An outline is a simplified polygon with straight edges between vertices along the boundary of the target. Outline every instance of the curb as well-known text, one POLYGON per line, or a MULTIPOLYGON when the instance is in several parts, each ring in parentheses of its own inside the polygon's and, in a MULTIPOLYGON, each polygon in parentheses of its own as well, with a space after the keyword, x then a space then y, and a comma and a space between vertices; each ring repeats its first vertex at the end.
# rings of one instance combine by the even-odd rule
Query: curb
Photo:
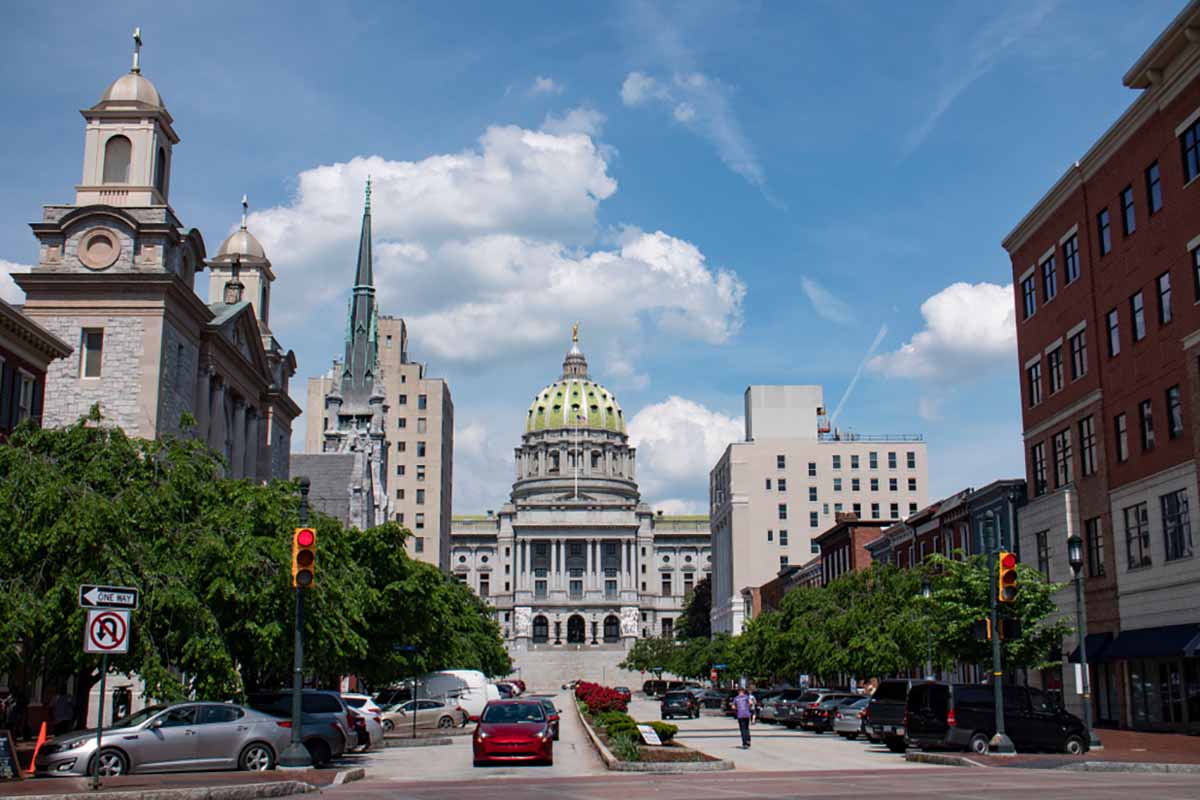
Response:
POLYGON ((343 770, 339 770, 332 781, 331 786, 336 786, 365 779, 366 772, 364 768, 359 767, 343 770))
POLYGON ((971 767, 984 767, 989 766, 964 756, 916 751, 918 752, 906 752, 904 756, 905 760, 910 762, 925 763, 948 766, 971 767))
POLYGON ((253 800, 257 798, 283 797, 320 791, 316 786, 302 781, 279 781, 275 782, 212 787, 176 788, 149 790, 143 788, 127 790, 106 790, 60 794, 22 796, 19 800, 131 800, 135 798, 139 800, 253 800))
POLYGON ((580 711, 577 703, 572 697, 572 703, 576 710, 577 717, 608 770, 612 771, 646 773, 674 773, 707 772, 732 770, 736 767, 732 761, 724 760, 697 762, 628 762, 617 759, 598 737, 580 711))
POLYGON ((1148 773, 1200 774, 1200 764, 1185 764, 1145 762, 1090 761, 1086 761, 1081 763, 1064 765, 1054 768, 1059 770, 1097 772, 1148 773))
POLYGON ((452 744, 452 739, 448 737, 439 738, 431 737, 420 737, 416 739, 396 737, 385 737, 383 744, 385 748, 407 748, 448 745, 452 744))

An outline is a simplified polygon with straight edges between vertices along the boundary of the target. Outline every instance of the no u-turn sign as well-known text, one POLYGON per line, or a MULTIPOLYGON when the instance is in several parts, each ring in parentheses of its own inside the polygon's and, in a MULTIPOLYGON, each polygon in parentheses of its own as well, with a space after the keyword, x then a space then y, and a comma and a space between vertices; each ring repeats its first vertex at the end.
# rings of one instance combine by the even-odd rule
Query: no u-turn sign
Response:
POLYGON ((91 654, 120 654, 127 653, 129 648, 129 624, 130 614, 129 610, 104 609, 88 609, 84 641, 84 652, 91 654))

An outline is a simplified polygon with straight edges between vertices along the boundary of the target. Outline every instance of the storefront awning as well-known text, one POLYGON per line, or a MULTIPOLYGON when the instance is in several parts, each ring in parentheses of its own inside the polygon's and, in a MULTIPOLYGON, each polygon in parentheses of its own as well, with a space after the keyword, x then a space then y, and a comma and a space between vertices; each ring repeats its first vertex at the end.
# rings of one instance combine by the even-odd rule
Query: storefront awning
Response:
POLYGON ((1165 658, 1187 656, 1195 656, 1200 648, 1200 623, 1185 624, 1121 631, 1113 642, 1105 651, 1103 656, 1105 660, 1124 660, 1138 658, 1165 658))
MULTIPOLYGON (((1100 633, 1088 634, 1085 639, 1088 664, 1096 664, 1106 659, 1106 652, 1114 638, 1112 633, 1100 633)), ((1079 650, 1077 646, 1070 654, 1068 660, 1071 664, 1079 662, 1079 650)))

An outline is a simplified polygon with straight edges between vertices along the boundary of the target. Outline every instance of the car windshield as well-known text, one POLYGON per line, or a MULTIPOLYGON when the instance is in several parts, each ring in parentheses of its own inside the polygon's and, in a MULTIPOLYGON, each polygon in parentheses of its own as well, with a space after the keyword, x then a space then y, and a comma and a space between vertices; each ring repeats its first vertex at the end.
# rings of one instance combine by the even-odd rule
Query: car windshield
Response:
POLYGON ((508 723, 541 722, 545 721, 546 716, 541 704, 527 703, 513 703, 509 704, 493 704, 486 707, 482 716, 482 723, 508 723))
POLYGON ((151 717, 165 710, 168 707, 164 705, 153 705, 145 708, 137 712, 112 722, 108 727, 111 729, 116 728, 126 728, 138 726, 151 717))
POLYGON ((343 702, 347 705, 354 708, 360 708, 364 706, 366 702, 366 698, 362 698, 348 697, 343 694, 343 702))
POLYGON ((685 700, 691 697, 690 692, 674 691, 668 693, 664 696, 664 700, 669 701, 685 700))

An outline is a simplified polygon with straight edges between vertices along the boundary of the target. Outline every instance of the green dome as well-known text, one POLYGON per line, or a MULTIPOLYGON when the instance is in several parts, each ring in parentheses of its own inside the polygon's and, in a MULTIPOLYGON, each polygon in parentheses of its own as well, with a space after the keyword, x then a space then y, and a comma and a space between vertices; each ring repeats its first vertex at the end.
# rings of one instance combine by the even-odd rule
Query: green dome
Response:
POLYGON ((601 385, 585 378, 565 377, 547 386, 536 395, 528 410, 525 431, 530 432, 558 429, 593 429, 625 434, 626 428, 623 413, 614 395, 601 385))

